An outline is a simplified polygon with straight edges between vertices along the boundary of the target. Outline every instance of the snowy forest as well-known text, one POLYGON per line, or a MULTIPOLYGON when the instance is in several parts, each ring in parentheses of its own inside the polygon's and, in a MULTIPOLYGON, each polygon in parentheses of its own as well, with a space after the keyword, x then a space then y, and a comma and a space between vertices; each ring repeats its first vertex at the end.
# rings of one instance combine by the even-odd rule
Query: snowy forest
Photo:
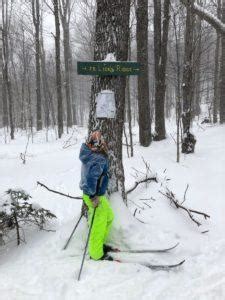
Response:
POLYGON ((0 228, 0 298, 12 300, 25 299, 119 299, 131 300, 144 299, 225 299, 225 240, 224 236, 225 220, 224 184, 225 176, 225 10, 225 0, 0 0, 0 228), (101 246, 105 255, 93 260, 92 251, 96 219, 102 216, 105 196, 114 216, 107 239, 101 246), (90 152, 88 158, 102 156, 101 171, 96 181, 94 193, 88 191, 88 176, 95 176, 99 166, 94 162, 95 173, 83 173, 87 163, 82 157, 82 148, 90 152), (99 192, 104 180, 107 176, 106 192, 99 192), (107 171, 102 166, 103 157, 106 161, 107 171))

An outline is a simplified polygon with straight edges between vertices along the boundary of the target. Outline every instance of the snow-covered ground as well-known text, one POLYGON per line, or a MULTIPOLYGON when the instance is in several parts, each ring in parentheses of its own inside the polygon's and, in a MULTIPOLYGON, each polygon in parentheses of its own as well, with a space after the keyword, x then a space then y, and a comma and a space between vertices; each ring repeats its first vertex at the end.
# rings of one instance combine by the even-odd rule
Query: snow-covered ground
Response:
POLYGON ((51 188, 77 196, 81 195, 79 188, 80 164, 78 158, 80 145, 86 134, 86 129, 77 128, 70 141, 72 146, 63 148, 70 135, 56 141, 53 133, 49 137, 49 143, 45 142, 45 133, 35 134, 34 143, 29 144, 26 165, 22 164, 20 153, 25 151, 27 139, 23 133, 18 133, 15 141, 4 145, 4 134, 0 131, 0 198, 8 188, 19 187, 31 194, 33 201, 50 210, 57 215, 57 220, 48 226, 56 232, 43 232, 26 229, 26 243, 17 248, 15 241, 0 248, 0 299, 8 300, 49 299, 53 300, 74 299, 107 299, 111 300, 118 299, 134 300, 141 299, 197 299, 225 299, 225 177, 225 126, 196 126, 194 131, 197 137, 196 153, 188 156, 181 155, 181 164, 176 164, 176 145, 168 133, 168 139, 161 142, 153 142, 149 148, 140 147, 137 142, 138 137, 136 129, 135 134, 136 145, 134 158, 128 159, 124 148, 124 161, 127 189, 134 184, 135 169, 145 172, 145 166, 142 158, 149 163, 153 173, 157 173, 160 183, 151 183, 146 187, 144 183, 128 196, 128 210, 123 204, 118 194, 112 196, 111 201, 116 216, 110 240, 111 244, 124 248, 163 248, 179 242, 180 246, 168 254, 150 254, 144 255, 136 254, 123 254, 119 256, 131 261, 139 260, 144 262, 161 263, 173 263, 185 258, 185 264, 178 269, 168 272, 150 270, 137 264, 122 264, 104 261, 97 262, 86 259, 81 281, 77 282, 77 277, 88 228, 84 219, 79 227, 67 251, 61 250, 79 216, 81 204, 81 200, 72 200, 49 192, 37 185, 37 181, 41 181, 51 188), (212 217, 208 220, 197 217, 203 226, 197 227, 190 219, 185 212, 172 207, 169 201, 159 191, 163 191, 166 184, 182 202, 187 183, 189 187, 184 205, 207 213, 212 217), (136 209, 136 218, 132 217, 136 209))

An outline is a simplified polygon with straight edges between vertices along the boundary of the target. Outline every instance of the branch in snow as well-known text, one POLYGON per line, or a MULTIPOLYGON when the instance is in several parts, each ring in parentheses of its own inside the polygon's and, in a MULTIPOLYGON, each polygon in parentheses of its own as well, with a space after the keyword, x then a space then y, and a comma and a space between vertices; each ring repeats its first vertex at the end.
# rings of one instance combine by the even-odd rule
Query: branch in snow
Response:
POLYGON ((126 195, 127 195, 136 189, 138 185, 142 183, 146 183, 152 181, 156 182, 156 183, 158 182, 156 177, 149 177, 142 180, 138 181, 136 181, 133 187, 127 191, 126 190, 126 195))
POLYGON ((107 57, 102 61, 109 62, 116 62, 116 58, 114 54, 115 53, 109 53, 105 56, 107 57))
POLYGON ((42 187, 43 187, 49 191, 55 193, 69 198, 72 199, 82 200, 82 197, 78 197, 70 196, 69 194, 65 194, 61 192, 57 191, 54 190, 49 188, 45 185, 42 183, 38 181, 37 180, 37 184, 41 186, 42 187))
POLYGON ((197 226, 199 226, 202 224, 194 218, 193 213, 201 215, 206 219, 211 217, 207 214, 206 213, 191 209, 188 208, 179 203, 179 202, 176 198, 174 193, 167 188, 166 194, 160 191, 159 192, 167 198, 174 204, 177 209, 180 208, 186 211, 189 216, 193 222, 197 224, 197 226))

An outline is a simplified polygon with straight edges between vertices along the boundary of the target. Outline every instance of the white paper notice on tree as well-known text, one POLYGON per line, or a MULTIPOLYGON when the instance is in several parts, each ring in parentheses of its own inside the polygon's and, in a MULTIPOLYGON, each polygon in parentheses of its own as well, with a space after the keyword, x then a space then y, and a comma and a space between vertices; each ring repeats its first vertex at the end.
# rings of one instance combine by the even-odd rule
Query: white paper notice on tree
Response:
POLYGON ((115 102, 115 94, 113 91, 109 90, 102 90, 97 96, 96 100, 97 104, 96 111, 96 118, 106 118, 111 119, 115 118, 116 111, 115 102))

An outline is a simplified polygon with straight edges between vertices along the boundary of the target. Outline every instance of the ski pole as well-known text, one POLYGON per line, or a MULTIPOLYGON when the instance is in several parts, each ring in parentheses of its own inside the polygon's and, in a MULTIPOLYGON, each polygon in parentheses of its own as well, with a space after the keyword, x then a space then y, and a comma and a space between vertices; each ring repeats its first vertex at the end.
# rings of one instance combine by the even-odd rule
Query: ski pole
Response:
POLYGON ((81 265, 78 277, 78 282, 80 279, 83 267, 84 261, 86 254, 89 241, 92 228, 94 220, 96 209, 96 208, 95 206, 91 222, 90 228, 89 230, 87 239, 84 252, 81 265))
POLYGON ((73 235, 81 220, 83 216, 83 214, 82 212, 72 232, 65 245, 62 250, 66 250, 66 249, 68 246, 73 235))

